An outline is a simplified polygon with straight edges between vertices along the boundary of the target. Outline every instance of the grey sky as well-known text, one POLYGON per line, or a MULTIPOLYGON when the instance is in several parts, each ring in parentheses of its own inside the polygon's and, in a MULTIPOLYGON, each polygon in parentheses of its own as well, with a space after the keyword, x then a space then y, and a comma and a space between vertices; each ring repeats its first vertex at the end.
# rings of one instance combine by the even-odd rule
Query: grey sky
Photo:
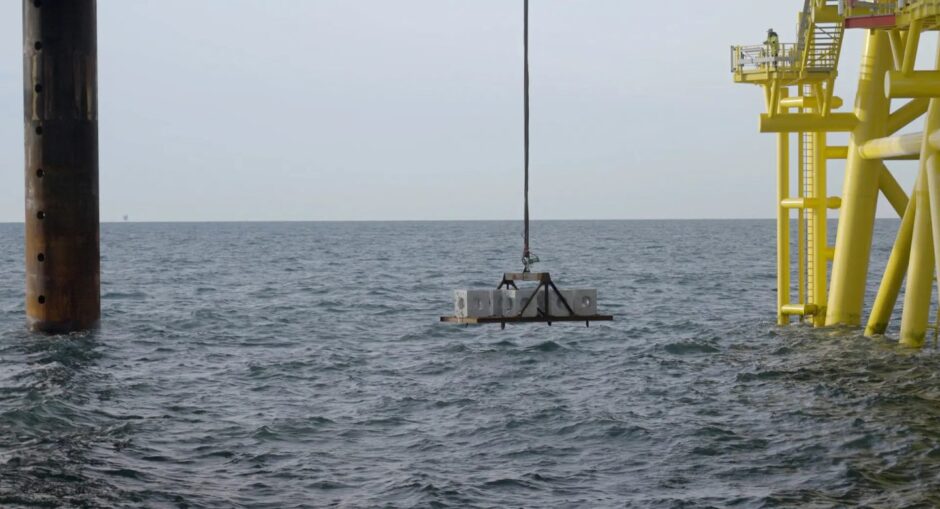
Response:
MULTIPOLYGON (((490 219, 519 218, 521 209, 521 0, 98 0, 102 220, 201 220, 490 219)), ((728 46, 763 41, 767 27, 775 26, 784 42, 793 41, 800 1, 732 0, 721 1, 533 0, 531 10, 533 121, 533 217, 538 218, 698 218, 771 217, 774 213, 774 136, 757 134, 757 117, 763 108, 760 89, 730 83, 728 46)), ((0 222, 23 221, 23 170, 21 1, 0 2, 0 222)), ((863 32, 850 32, 838 92, 851 108, 863 32)), ((830 194, 839 194, 842 170, 837 164, 832 171, 830 194)), ((906 187, 914 180, 910 162, 896 173, 906 187)))

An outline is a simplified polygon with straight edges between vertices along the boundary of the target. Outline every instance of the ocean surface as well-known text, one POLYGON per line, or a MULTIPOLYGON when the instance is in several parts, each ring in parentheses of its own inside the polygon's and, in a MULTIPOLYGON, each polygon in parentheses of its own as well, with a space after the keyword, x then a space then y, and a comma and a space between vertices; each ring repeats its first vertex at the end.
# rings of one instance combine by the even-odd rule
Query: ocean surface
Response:
MULTIPOLYGON (((917 353, 900 347, 890 338, 866 339, 857 331, 775 326, 775 230, 773 221, 536 222, 533 248, 563 287, 598 287, 601 311, 617 315, 614 323, 591 325, 465 327, 437 323, 452 307, 452 289, 494 287, 504 270, 519 270, 520 224, 514 222, 106 224, 102 227, 103 322, 98 332, 49 338, 24 331, 22 225, 0 225, 0 507, 656 507, 937 507, 940 503, 940 355, 933 346, 917 353)), ((875 291, 898 221, 879 222, 870 288, 875 291)))

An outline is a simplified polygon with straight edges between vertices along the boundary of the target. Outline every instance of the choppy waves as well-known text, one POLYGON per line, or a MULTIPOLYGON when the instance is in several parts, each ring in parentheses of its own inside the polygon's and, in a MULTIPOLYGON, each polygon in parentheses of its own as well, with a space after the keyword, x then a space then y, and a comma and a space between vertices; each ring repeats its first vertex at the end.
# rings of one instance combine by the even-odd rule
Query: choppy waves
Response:
POLYGON ((545 239, 539 253, 562 284, 599 287, 601 307, 619 317, 611 325, 491 328, 455 327, 435 323, 449 308, 450 288, 495 285, 502 270, 515 268, 519 228, 511 223, 104 225, 104 322, 100 331, 69 337, 37 337, 23 332, 21 228, 0 225, 0 506, 157 507, 832 507, 836 506, 925 507, 940 505, 940 358, 933 349, 912 353, 887 340, 862 339, 856 331, 816 331, 802 325, 780 330, 773 323, 773 225, 769 222, 664 222, 537 223, 535 238, 545 239))

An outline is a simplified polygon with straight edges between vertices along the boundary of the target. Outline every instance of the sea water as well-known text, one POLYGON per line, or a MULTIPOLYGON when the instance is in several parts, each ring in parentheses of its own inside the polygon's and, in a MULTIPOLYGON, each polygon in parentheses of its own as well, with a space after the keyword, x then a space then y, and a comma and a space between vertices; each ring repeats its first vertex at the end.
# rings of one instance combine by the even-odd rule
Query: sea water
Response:
MULTIPOLYGON (((775 227, 772 221, 535 222, 532 246, 561 287, 598 287, 600 312, 617 315, 613 323, 478 327, 443 325, 437 319, 453 310, 452 289, 496 287, 503 271, 520 269, 521 230, 518 222, 106 224, 102 227, 102 324, 98 332, 45 337, 24 330, 23 225, 0 225, 0 506, 149 507, 739 507, 935 506, 940 504, 940 356, 932 347, 914 353, 887 339, 866 339, 857 331, 775 326, 775 227)), ((898 221, 878 222, 868 303, 877 285, 898 221)))

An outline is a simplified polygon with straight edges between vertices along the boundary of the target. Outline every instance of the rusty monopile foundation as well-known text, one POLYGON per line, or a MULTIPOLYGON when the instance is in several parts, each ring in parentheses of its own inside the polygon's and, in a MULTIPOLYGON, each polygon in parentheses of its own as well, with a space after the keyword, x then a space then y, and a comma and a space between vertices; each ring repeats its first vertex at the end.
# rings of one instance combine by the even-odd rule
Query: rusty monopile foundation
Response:
POLYGON ((26 309, 30 329, 43 332, 64 333, 93 328, 100 318, 100 267, 99 242, 97 68, 96 0, 23 0, 25 165, 26 191, 26 309))

